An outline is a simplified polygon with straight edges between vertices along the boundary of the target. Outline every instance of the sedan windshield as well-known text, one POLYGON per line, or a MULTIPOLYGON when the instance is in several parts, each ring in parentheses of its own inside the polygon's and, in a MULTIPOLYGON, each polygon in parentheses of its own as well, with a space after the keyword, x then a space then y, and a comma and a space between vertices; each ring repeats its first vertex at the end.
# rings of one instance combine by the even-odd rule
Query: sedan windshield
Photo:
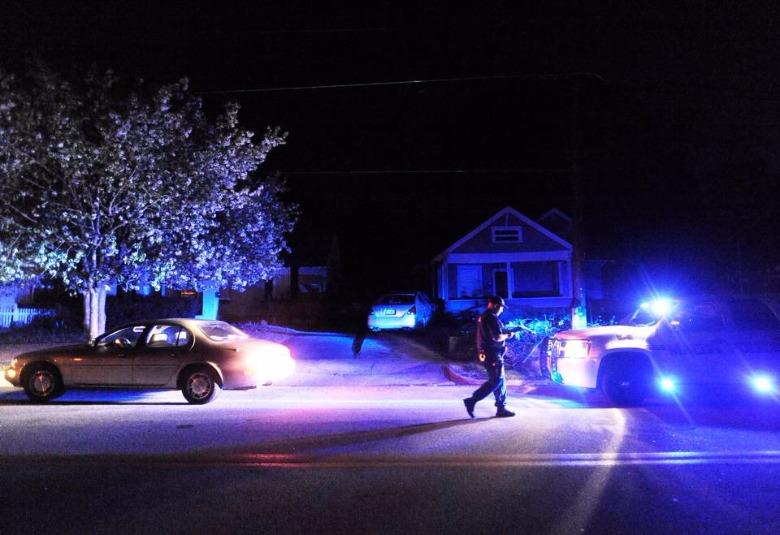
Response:
POLYGON ((415 300, 415 295, 395 294, 392 295, 386 295, 380 298, 377 303, 379 305, 397 305, 414 304, 415 300))
POLYGON ((199 325, 200 330, 210 339, 214 341, 226 341, 246 338, 249 336, 239 329, 225 322, 212 322, 199 325))

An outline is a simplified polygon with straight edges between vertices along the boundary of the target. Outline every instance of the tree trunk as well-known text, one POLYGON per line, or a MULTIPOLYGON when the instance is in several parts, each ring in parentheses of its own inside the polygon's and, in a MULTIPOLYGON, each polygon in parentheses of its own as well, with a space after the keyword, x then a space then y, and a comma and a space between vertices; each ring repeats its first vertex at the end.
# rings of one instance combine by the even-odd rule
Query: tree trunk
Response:
POLYGON ((100 284, 98 288, 98 306, 97 310, 98 318, 98 334, 104 333, 106 329, 106 311, 105 313, 106 294, 107 292, 105 284, 100 284))
POLYGON ((105 307, 106 289, 104 284, 97 284, 97 289, 93 286, 88 287, 83 293, 84 301, 84 322, 85 334, 89 342, 94 341, 97 337, 105 331, 106 316, 105 315, 105 307))
POLYGON ((91 294, 89 290, 85 290, 83 293, 84 310, 83 321, 83 328, 84 336, 90 341, 90 321, 91 299, 91 294))

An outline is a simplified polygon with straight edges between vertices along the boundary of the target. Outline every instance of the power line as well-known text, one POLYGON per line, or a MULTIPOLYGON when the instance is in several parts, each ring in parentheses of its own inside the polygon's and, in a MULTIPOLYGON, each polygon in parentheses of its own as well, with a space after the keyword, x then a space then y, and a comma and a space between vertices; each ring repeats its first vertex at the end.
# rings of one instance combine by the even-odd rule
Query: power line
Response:
POLYGON ((377 87, 456 82, 471 81, 483 81, 511 79, 533 81, 556 81, 577 78, 589 78, 605 82, 604 78, 597 73, 583 72, 548 74, 509 74, 486 76, 460 77, 403 80, 376 82, 366 82, 335 84, 278 87, 262 88, 236 89, 215 90, 196 92, 201 95, 222 94, 239 94, 310 90, 371 87, 377 87))
POLYGON ((571 168, 538 168, 536 169, 417 169, 395 170, 390 169, 384 170, 342 170, 316 171, 294 170, 279 170, 280 175, 391 175, 395 174, 399 175, 410 174, 565 174, 573 172, 571 168))

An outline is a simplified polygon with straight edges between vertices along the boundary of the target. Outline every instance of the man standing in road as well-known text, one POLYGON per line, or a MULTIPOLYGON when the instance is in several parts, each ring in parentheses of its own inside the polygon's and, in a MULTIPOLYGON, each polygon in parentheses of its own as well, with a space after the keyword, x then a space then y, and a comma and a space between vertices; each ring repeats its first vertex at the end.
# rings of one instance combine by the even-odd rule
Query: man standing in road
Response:
POLYGON ((505 330, 499 318, 505 307, 504 300, 499 296, 490 296, 488 300, 488 306, 484 313, 477 318, 476 344, 480 362, 485 366, 489 379, 475 391, 472 396, 463 400, 469 417, 474 418, 474 408, 477 402, 493 393, 495 397, 497 410, 496 417, 513 417, 515 413, 505 408, 506 396, 505 374, 503 358, 506 351, 506 341, 513 337, 513 333, 505 330))

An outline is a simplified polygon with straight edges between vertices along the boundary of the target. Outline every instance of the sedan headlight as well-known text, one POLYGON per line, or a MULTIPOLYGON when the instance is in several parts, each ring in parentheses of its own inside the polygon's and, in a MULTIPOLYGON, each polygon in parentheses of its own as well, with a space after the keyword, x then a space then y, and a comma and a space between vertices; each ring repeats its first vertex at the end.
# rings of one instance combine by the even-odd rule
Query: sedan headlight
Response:
POLYGON ((249 355, 245 358, 244 367, 245 374, 253 376, 262 381, 274 381, 279 380, 292 374, 295 369, 295 362, 292 358, 289 349, 282 345, 276 346, 261 346, 252 349, 249 355))
POLYGON ((558 355, 559 358, 568 358, 583 359, 588 357, 591 344, 590 340, 563 340, 559 342, 560 344, 560 349, 558 355))

